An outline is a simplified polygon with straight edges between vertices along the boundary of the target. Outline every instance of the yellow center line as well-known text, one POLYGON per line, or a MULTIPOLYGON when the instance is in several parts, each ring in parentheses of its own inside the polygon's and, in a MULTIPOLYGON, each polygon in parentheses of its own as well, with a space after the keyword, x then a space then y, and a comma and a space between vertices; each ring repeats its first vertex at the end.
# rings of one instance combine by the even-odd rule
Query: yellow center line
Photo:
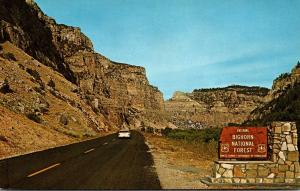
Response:
POLYGON ((84 152, 86 154, 96 149, 94 148, 89 150, 88 150, 84 152))
POLYGON ((43 169, 29 175, 26 177, 31 177, 39 174, 51 169, 55 167, 60 165, 60 163, 57 163, 55 164, 43 169))

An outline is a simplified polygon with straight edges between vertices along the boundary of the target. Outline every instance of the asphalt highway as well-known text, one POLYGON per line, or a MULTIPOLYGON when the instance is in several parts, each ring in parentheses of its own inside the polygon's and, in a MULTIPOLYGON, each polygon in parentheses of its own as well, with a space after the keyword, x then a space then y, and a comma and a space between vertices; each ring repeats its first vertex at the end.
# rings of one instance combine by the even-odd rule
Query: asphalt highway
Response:
POLYGON ((56 148, 0 161, 0 180, 2 177, 2 187, 16 189, 24 189, 28 190, 33 189, 161 189, 160 183, 156 173, 152 166, 153 160, 145 141, 143 135, 135 131, 131 131, 132 139, 121 139, 117 138, 117 134, 114 134, 83 142, 56 148))

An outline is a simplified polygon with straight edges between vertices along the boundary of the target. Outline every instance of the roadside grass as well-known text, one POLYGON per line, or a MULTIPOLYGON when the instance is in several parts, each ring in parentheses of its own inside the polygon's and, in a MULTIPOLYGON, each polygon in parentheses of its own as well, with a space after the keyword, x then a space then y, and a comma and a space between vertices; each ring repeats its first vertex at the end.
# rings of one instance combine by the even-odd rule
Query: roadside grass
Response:
POLYGON ((197 136, 190 136, 191 132, 182 132, 181 130, 175 133, 176 135, 180 134, 180 136, 174 136, 174 134, 160 136, 156 134, 150 133, 144 133, 147 143, 154 158, 155 164, 155 168, 157 169, 160 179, 163 184, 163 188, 168 189, 172 189, 176 188, 185 189, 189 188, 200 189, 207 189, 207 186, 199 181, 202 177, 211 176, 213 173, 213 168, 214 162, 218 156, 217 147, 218 149, 218 142, 213 139, 209 140, 206 142, 200 138, 196 139, 197 136), (182 137, 182 134, 187 135, 182 137))
POLYGON ((182 143, 182 146, 186 149, 198 154, 200 158, 201 158, 209 160, 217 160, 218 156, 218 142, 214 140, 212 140, 207 143, 199 142, 190 142, 192 143, 186 142, 182 143))
POLYGON ((80 132, 73 130, 62 128, 55 128, 56 131, 60 132, 72 137, 80 139, 85 139, 90 137, 94 137, 96 135, 88 132, 80 132))
POLYGON ((179 146, 196 154, 200 156, 199 157, 210 160, 214 160, 217 159, 218 155, 218 142, 221 129, 219 128, 210 128, 208 129, 204 129, 200 130, 190 129, 186 130, 178 129, 166 129, 162 131, 162 133, 165 137, 171 141, 177 146, 179 146))

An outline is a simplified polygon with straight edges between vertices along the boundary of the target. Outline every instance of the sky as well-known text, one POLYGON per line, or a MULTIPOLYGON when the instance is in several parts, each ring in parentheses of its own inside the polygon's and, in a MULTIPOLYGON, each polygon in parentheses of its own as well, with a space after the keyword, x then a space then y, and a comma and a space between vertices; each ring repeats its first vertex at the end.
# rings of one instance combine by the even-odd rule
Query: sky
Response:
POLYGON ((145 67, 148 79, 151 84, 158 87, 163 93, 166 100, 176 91, 190 92, 194 89, 218 87, 222 87, 234 84, 253 86, 262 86, 271 88, 273 80, 280 74, 291 70, 300 58, 300 0, 35 0, 45 14, 53 18, 59 23, 79 27, 92 41, 96 51, 114 61, 145 67))

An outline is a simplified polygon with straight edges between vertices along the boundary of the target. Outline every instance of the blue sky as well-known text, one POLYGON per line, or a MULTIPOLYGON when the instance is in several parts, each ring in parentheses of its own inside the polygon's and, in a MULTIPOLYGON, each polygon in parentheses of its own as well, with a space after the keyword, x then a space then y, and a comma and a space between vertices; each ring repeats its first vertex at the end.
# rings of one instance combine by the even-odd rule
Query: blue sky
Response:
POLYGON ((93 42, 96 51, 115 61, 146 67, 147 76, 151 84, 155 85, 163 92, 165 99, 170 98, 175 90, 190 92, 194 89, 214 87, 221 87, 234 84, 271 87, 273 79, 283 72, 289 72, 300 58, 300 0, 71 0, 36 0, 41 9, 48 15, 54 18, 57 22, 79 27, 93 42))

